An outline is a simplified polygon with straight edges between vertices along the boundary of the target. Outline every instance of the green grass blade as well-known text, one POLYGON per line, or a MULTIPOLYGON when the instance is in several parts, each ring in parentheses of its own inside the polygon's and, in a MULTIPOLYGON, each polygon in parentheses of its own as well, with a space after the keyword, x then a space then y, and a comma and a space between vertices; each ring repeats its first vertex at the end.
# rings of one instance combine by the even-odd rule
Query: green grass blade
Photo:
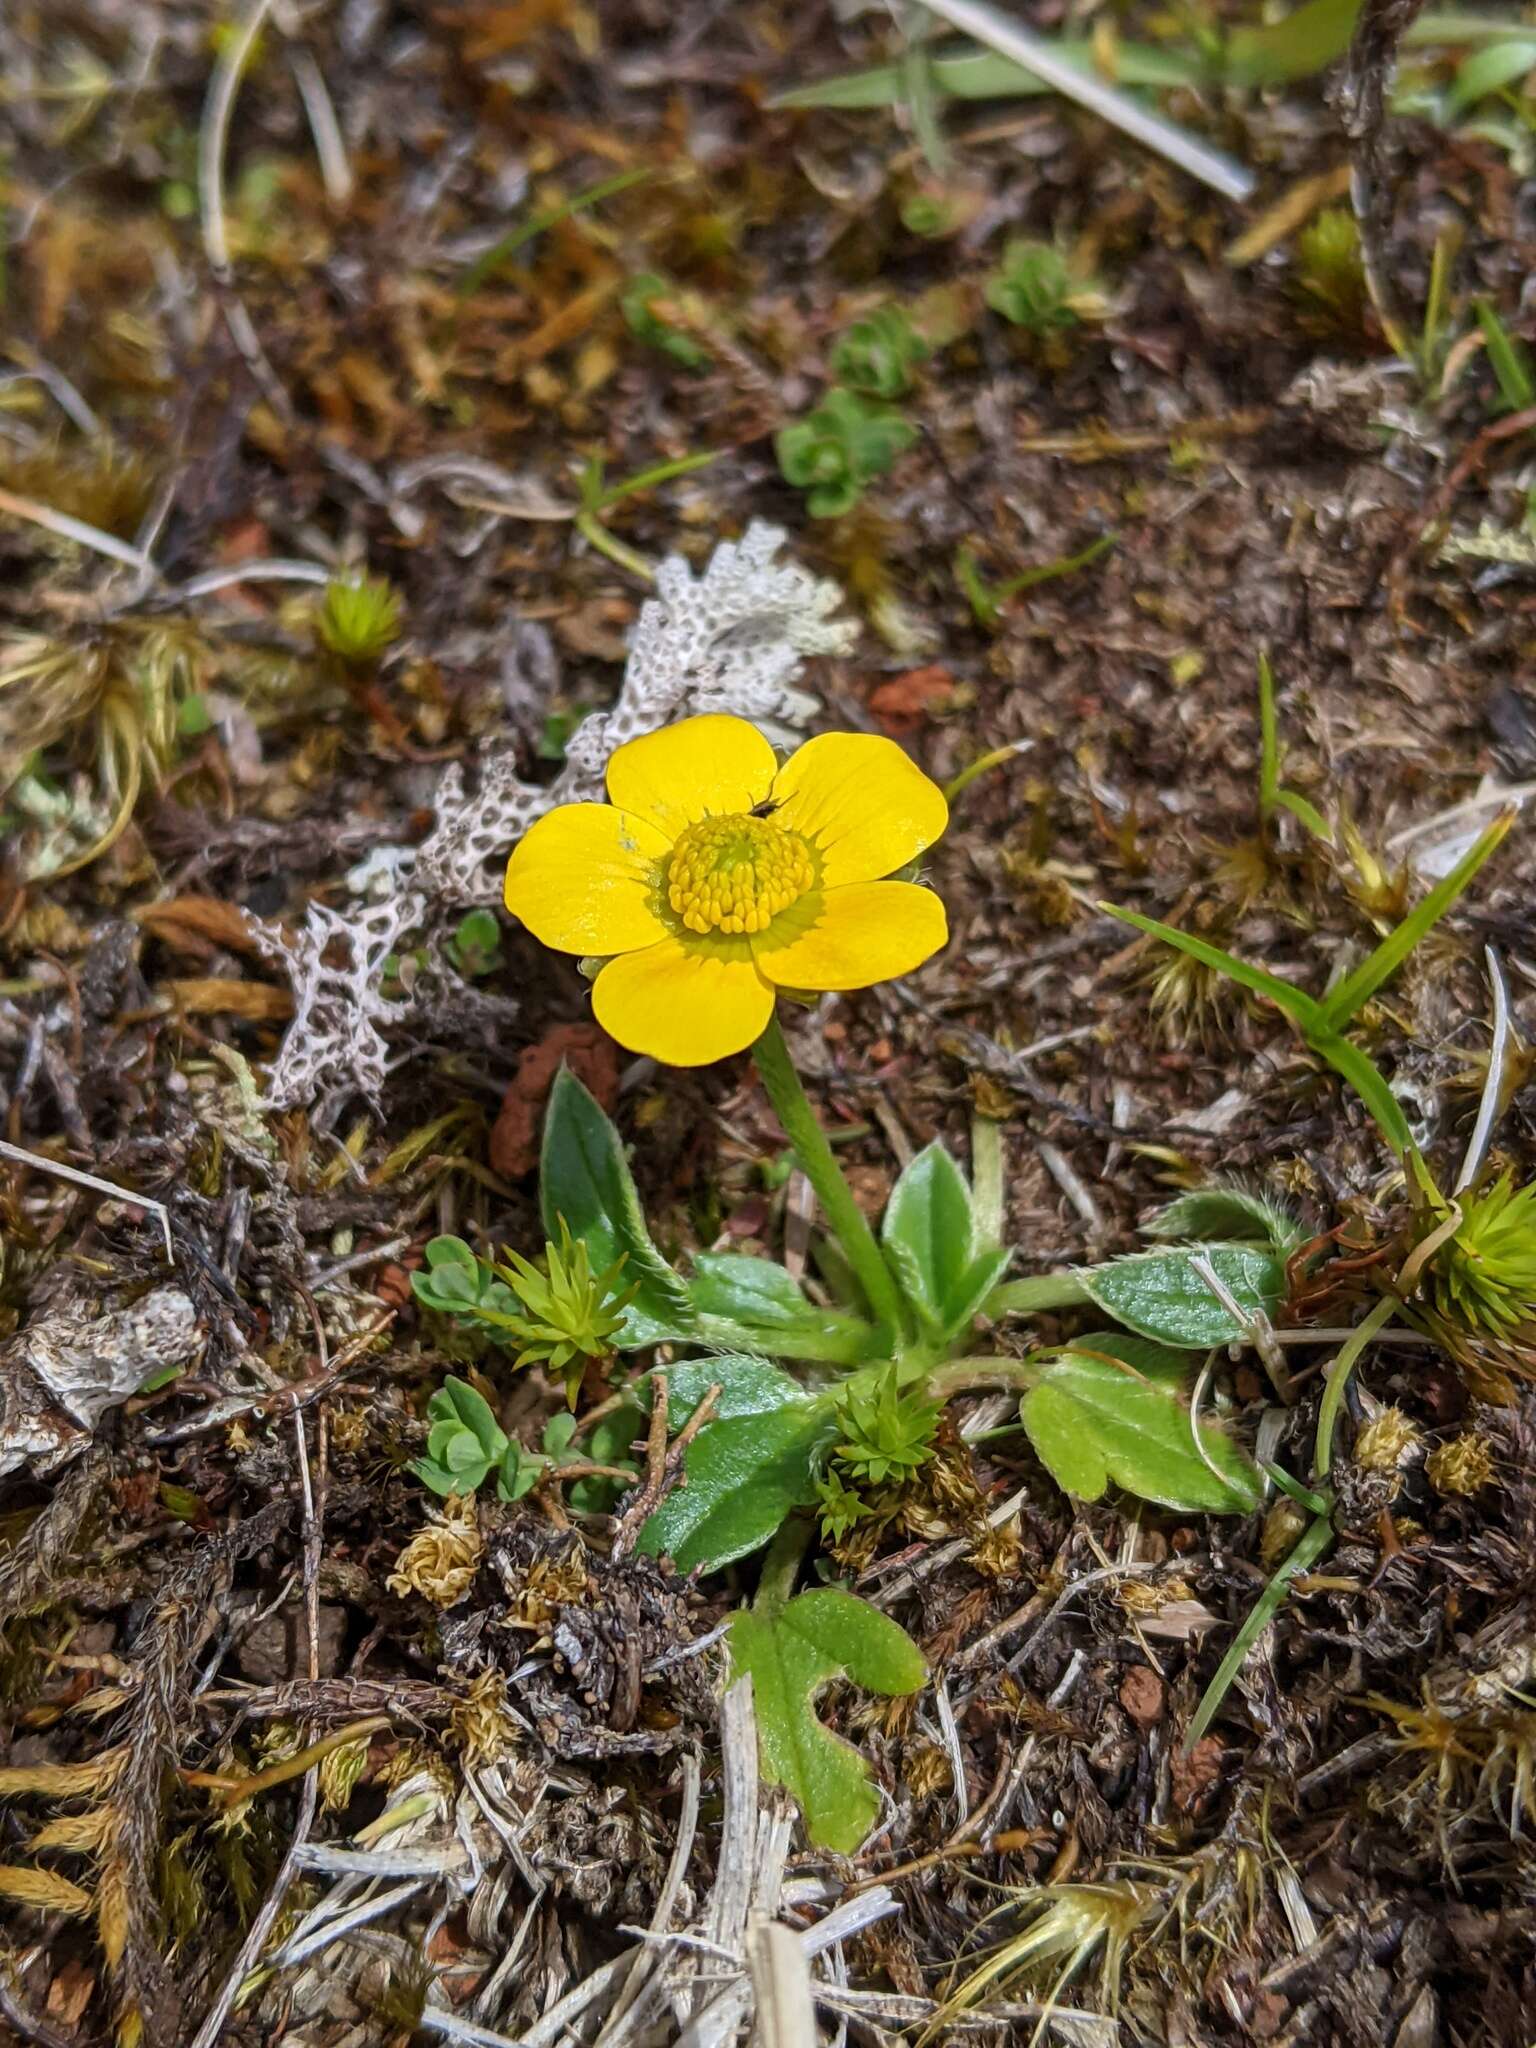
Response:
MULTIPOLYGON (((936 95, 968 100, 1038 96, 1053 89, 1026 68, 994 53, 962 48, 930 59, 930 77, 936 95)), ((891 64, 829 78, 778 95, 768 103, 775 108, 828 108, 858 110, 898 105, 907 98, 902 66, 891 64)), ((1119 43, 1116 48, 1116 83, 1130 87, 1190 87, 1207 80, 1207 68, 1189 56, 1135 43, 1119 43)), ((1053 46, 1062 58, 1086 71, 1096 70, 1093 47, 1086 39, 1054 40, 1053 46)))
POLYGON ((553 226, 653 176, 653 169, 641 167, 627 170, 602 181, 509 232, 470 264, 455 286, 455 296, 462 299, 471 295, 495 272, 515 254, 553 226))
POLYGON ((1406 1156, 1413 1144, 1412 1135, 1405 1116, 1385 1078, 1366 1053, 1336 1032, 1313 1030, 1303 1034, 1310 1049, 1334 1069, 1355 1091, 1373 1118, 1390 1149, 1400 1158, 1406 1156))
POLYGON ((1103 901, 1099 907, 1113 917, 1163 941, 1254 992, 1275 1002, 1308 1035, 1320 1022, 1320 1007, 1311 997, 1288 981, 1243 961, 1191 933, 1103 901))
POLYGON ((1335 1539, 1332 1524, 1328 1516, 1320 1516, 1309 1525, 1294 1549, 1276 1571, 1246 1619, 1205 1692, 1182 1744, 1186 1752, 1199 1741, 1210 1725, 1258 1639, 1287 1598, 1291 1581, 1320 1560, 1335 1539))
POLYGON ((1359 0, 1308 0, 1281 21, 1255 28, 1237 29, 1229 38, 1224 69, 1226 83, 1236 86, 1265 86, 1298 80, 1318 73, 1343 55, 1349 44, 1359 10, 1359 0))
POLYGON ((1317 1008, 1317 1027, 1326 1032, 1338 1032, 1394 973, 1457 900, 1508 833, 1517 814, 1511 807, 1495 818, 1452 871, 1438 883, 1354 972, 1347 976, 1317 1008))
POLYGON ((1510 411, 1522 411, 1536 405, 1536 378, 1526 351, 1509 332, 1494 307, 1488 301, 1478 300, 1475 304, 1475 312, 1483 332, 1487 354, 1506 406, 1510 411))
POLYGON ((1325 845, 1332 846, 1334 842, 1333 827, 1311 802, 1291 789, 1282 787, 1275 791, 1274 801, 1276 805, 1287 810, 1296 817, 1306 830, 1325 845))
POLYGON ((1261 744, 1260 781, 1260 810, 1262 818, 1267 818, 1278 801, 1280 786, 1280 754, 1273 670, 1266 650, 1261 649, 1258 656, 1258 683, 1261 744))

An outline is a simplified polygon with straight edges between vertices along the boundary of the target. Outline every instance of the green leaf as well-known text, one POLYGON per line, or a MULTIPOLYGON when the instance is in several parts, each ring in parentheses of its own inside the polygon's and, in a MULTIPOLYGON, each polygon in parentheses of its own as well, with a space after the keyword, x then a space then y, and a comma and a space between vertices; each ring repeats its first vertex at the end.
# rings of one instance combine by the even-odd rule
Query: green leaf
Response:
POLYGON ((1195 1446, 1190 1409, 1176 1377, 1177 1361, 1164 1352, 1160 1358, 1140 1357, 1141 1371, 1113 1353, 1125 1339, 1087 1337, 1045 1365, 1020 1404, 1020 1419, 1038 1455, 1064 1491, 1086 1500, 1098 1499, 1111 1482, 1146 1500, 1187 1512, 1243 1513, 1257 1506, 1261 1495, 1260 1478, 1245 1454, 1213 1423, 1201 1422, 1200 1438, 1206 1457, 1195 1446))
POLYGON ((1210 1348, 1235 1341, 1243 1332, 1194 1267, 1196 1257, 1206 1258, 1240 1307, 1273 1317, 1285 1296, 1285 1259, 1276 1249, 1252 1244, 1230 1243, 1195 1246, 1133 1254, 1094 1268, 1078 1269, 1076 1276, 1091 1300, 1106 1313, 1139 1334, 1182 1349, 1210 1348))
POLYGON ((470 1435, 488 1460, 493 1462, 501 1456, 507 1440, 488 1403, 471 1385, 451 1376, 431 1398, 428 1409, 429 1419, 435 1427, 445 1423, 455 1423, 470 1435))
POLYGON ((1450 872, 1430 890, 1412 910, 1353 972, 1337 984, 1318 1007, 1316 1027, 1320 1032, 1338 1032, 1397 970, 1421 941, 1455 903, 1510 830, 1518 813, 1511 807, 1494 819, 1450 872))
POLYGON ((1166 943, 1247 988, 1273 1001, 1306 1033, 1321 1020, 1322 1006, 1307 993, 1285 980, 1179 928, 1105 902, 1100 907, 1110 915, 1166 943))
POLYGON ((1284 1207, 1263 1194, 1233 1186, 1213 1185, 1190 1191, 1172 1201, 1140 1226, 1144 1235, 1162 1241, 1193 1240, 1256 1241, 1266 1243, 1289 1256, 1305 1239, 1306 1234, 1284 1207))
POLYGON ((531 1490, 549 1464, 549 1460, 537 1454, 530 1454, 515 1443, 510 1443, 500 1463, 497 1491, 500 1499, 510 1502, 518 1500, 531 1490))
POLYGON ((1467 112, 1481 99, 1521 80, 1536 67, 1536 39, 1516 37, 1481 49, 1466 57, 1458 68, 1446 98, 1446 114, 1453 118, 1467 112))
POLYGON ((690 1295, 699 1312, 728 1318, 764 1329, 788 1329, 819 1313, 787 1270, 774 1261, 735 1253, 699 1253, 694 1255, 695 1274, 689 1284, 690 1295))
POLYGON ((905 1294, 927 1325, 948 1337, 968 1323, 1007 1265, 1008 1253, 992 1248, 979 1250, 971 1194, 960 1168, 945 1147, 936 1140, 915 1157, 901 1175, 888 1203, 882 1227, 883 1246, 905 1294))
POLYGON ((680 1570, 714 1570, 756 1550, 772 1536, 792 1509, 809 1504, 815 1496, 814 1463, 832 1430, 828 1401, 807 1395, 796 1382, 762 1359, 744 1356, 689 1361, 667 1369, 670 1425, 680 1427, 712 1384, 723 1389, 713 1419, 703 1426, 685 1454, 685 1484, 668 1496, 642 1529, 638 1547, 652 1555, 670 1554, 680 1570))
POLYGON ((973 1257, 974 1222, 969 1188, 955 1159, 937 1140, 913 1158, 896 1183, 884 1215, 881 1235, 887 1248, 900 1247, 911 1256, 905 1283, 914 1305, 938 1322, 973 1257))
POLYGON ((1486 350, 1497 380, 1505 408, 1514 411, 1522 411, 1536 404, 1536 377, 1528 353, 1506 327, 1494 307, 1488 301, 1475 301, 1475 311, 1484 336, 1486 350))
POLYGON ((804 1591, 773 1614, 744 1608, 732 1617, 728 1636, 733 1677, 752 1677, 762 1774, 770 1782, 784 1786, 800 1803, 812 1843, 848 1855, 858 1846, 879 1813, 879 1799, 863 1755, 824 1726, 814 1713, 814 1699, 824 1684, 843 1676, 871 1691, 890 1696, 910 1694, 924 1685, 928 1669, 920 1651, 901 1627, 856 1596, 832 1589, 804 1591))
MULTIPOLYGON (((967 100, 1035 96, 1055 90, 1024 67, 993 53, 961 45, 931 60, 930 75, 936 94, 967 100)), ((903 73, 898 65, 885 65, 812 83, 775 97, 769 104, 775 107, 862 109, 899 104, 906 95, 903 73)), ((1209 68, 1187 54, 1160 50, 1148 45, 1116 41, 1115 76, 1120 85, 1187 86, 1203 82, 1209 68)), ((1083 39, 1050 39, 1055 54, 1087 72, 1098 73, 1093 45, 1083 39)))
POLYGON ((1311 76, 1329 67, 1348 47, 1361 0, 1308 0, 1281 21, 1254 28, 1235 29, 1227 41, 1224 68, 1227 82, 1235 86, 1258 86, 1280 84, 1311 76))
POLYGON ((543 1137, 540 1196, 546 1231, 554 1238, 563 1220, 573 1238, 585 1240, 592 1269, 600 1272, 624 1255, 624 1281, 639 1288, 626 1310, 620 1347, 635 1348, 661 1341, 688 1339, 696 1321, 684 1282, 653 1245, 617 1130, 584 1085, 563 1066, 552 1088, 543 1137))

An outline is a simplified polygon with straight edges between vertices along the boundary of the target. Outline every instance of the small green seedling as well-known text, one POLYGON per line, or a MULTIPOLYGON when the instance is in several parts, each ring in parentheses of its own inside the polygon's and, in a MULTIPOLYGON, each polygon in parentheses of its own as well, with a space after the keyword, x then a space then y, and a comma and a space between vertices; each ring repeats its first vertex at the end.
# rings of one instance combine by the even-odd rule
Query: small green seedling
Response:
POLYGON ((347 667, 372 667, 401 634, 401 597, 385 579, 362 578, 333 578, 326 586, 316 629, 323 645, 347 667))
POLYGON ((495 1473, 499 1498, 514 1500, 529 1489, 538 1476, 537 1468, 525 1473, 522 1449, 508 1439, 483 1396, 462 1379, 450 1378, 432 1396, 428 1406, 429 1433, 426 1457, 415 1461, 411 1469, 424 1485, 441 1496, 472 1494, 495 1473))
POLYGON ((470 1322, 477 1322, 482 1313, 510 1315, 518 1308, 515 1296, 465 1241, 453 1235, 439 1235, 425 1246, 425 1268, 411 1275, 414 1298, 430 1309, 470 1322))
POLYGON ((1003 607, 1019 594, 1071 575, 1098 561, 1118 544, 1118 534, 1103 534, 1075 554, 1026 569, 998 583, 988 583, 971 548, 963 546, 957 550, 953 565, 955 577, 969 604, 976 623, 987 632, 999 632, 1004 622, 1003 607))
POLYGON ((1536 406, 1536 373, 1527 350, 1509 331, 1491 303, 1479 299, 1474 307, 1484 338, 1486 351, 1499 387, 1502 412, 1523 412, 1536 406))
POLYGON ((453 965, 468 979, 480 979, 494 972, 501 964, 501 929, 495 914, 484 908, 467 913, 448 940, 445 948, 453 965))
POLYGON ((1261 650, 1258 657, 1258 676, 1261 743, 1259 809, 1261 826, 1266 830, 1271 826, 1276 810, 1283 809, 1291 813, 1313 837, 1330 846, 1334 843, 1333 829, 1319 811, 1305 798, 1282 784, 1284 757, 1278 729, 1274 677, 1267 650, 1261 650))
POLYGON ((896 400, 912 390, 917 370, 930 353, 929 344, 919 335, 904 312, 892 305, 880 309, 851 325, 834 345, 830 359, 831 372, 840 384, 860 394, 882 400, 896 400))
POLYGON ((1014 238, 1006 245, 1000 265, 988 276, 983 289, 987 305, 1014 325, 1037 337, 1059 334, 1103 312, 1103 298, 1092 282, 1075 278, 1067 257, 1053 244, 1026 238, 1014 238))
POLYGON ((814 518, 837 517, 853 508, 870 482, 888 471, 917 438, 917 430, 896 408, 872 402, 842 387, 834 387, 810 415, 779 430, 774 443, 784 480, 805 491, 807 509, 814 518))
POLYGON ((685 368, 695 371, 704 368, 710 361, 709 353, 686 329, 669 321, 664 310, 676 300, 675 288, 659 273, 641 272, 631 278, 620 299, 621 310, 631 333, 638 339, 657 349, 685 368))

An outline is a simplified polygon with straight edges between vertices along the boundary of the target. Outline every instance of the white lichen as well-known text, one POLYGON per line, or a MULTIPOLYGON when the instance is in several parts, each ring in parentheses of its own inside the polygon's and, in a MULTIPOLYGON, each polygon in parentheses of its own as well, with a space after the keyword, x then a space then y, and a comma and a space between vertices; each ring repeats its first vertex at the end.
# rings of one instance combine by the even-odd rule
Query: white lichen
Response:
POLYGON ((720 545, 698 578, 682 558, 670 558, 657 572, 657 593, 641 610, 619 695, 611 711, 588 717, 571 737, 561 773, 545 786, 521 781, 512 748, 486 761, 471 792, 457 763, 446 769, 434 798, 435 828, 418 850, 394 848, 377 853, 351 878, 357 897, 345 910, 312 904, 303 929, 291 936, 275 923, 254 928, 264 952, 287 970, 294 988, 295 1014, 267 1080, 265 1102, 276 1109, 327 1098, 328 1109, 359 1093, 377 1101, 391 1062, 391 1040, 435 1022, 476 993, 454 975, 438 940, 451 912, 498 903, 508 850, 539 814, 558 804, 601 797, 605 763, 619 744, 686 715, 714 711, 742 715, 777 733, 803 726, 816 701, 795 687, 806 658, 847 650, 856 627, 835 615, 843 596, 837 586, 775 559, 786 537, 777 528, 754 522, 740 542, 720 545), (383 994, 384 966, 391 956, 410 957, 402 994, 383 994), (427 963, 412 974, 418 951, 427 963))

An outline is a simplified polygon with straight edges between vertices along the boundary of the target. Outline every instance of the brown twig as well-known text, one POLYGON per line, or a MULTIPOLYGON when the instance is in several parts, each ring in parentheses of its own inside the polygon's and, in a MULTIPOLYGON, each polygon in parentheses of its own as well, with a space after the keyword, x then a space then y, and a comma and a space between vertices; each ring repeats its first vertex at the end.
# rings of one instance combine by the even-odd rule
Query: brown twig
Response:
POLYGON ((647 1468, 645 1478, 632 1496, 617 1522, 611 1555, 617 1560, 631 1552, 646 1521, 674 1486, 686 1483, 682 1470, 687 1449, 706 1422, 710 1419, 723 1388, 718 1383, 711 1385, 669 1447, 666 1440, 668 1401, 666 1377, 662 1372, 653 1375, 653 1405, 647 1444, 647 1468))

